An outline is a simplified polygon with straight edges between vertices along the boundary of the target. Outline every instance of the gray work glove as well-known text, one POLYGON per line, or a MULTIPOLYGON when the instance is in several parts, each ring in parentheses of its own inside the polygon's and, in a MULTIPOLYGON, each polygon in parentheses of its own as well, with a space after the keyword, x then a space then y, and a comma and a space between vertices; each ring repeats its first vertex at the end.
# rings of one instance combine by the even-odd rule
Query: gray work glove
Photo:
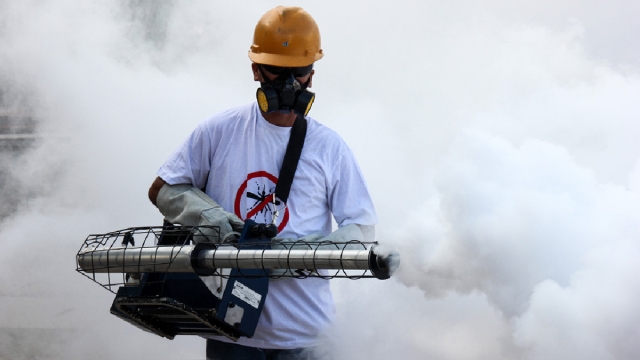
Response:
MULTIPOLYGON (((277 249, 289 248, 298 249, 307 249, 311 248, 306 242, 313 242, 314 250, 318 244, 322 242, 345 243, 355 240, 356 241, 373 241, 375 234, 375 230, 374 226, 367 226, 354 224, 350 224, 339 228, 328 235, 323 237, 321 234, 310 234, 298 239, 280 238, 276 237, 272 239, 272 248, 277 249)), ((320 249, 342 249, 345 244, 320 244, 320 249)))
MULTIPOLYGON (((354 224, 350 224, 339 228, 335 231, 319 240, 324 241, 339 243, 344 243, 342 244, 332 244, 320 245, 320 248, 328 250, 331 249, 337 249, 350 248, 350 245, 344 244, 350 241, 359 241, 361 242, 366 240, 365 232, 373 232, 374 226, 365 226, 354 224)), ((369 235, 373 237, 373 234, 369 235)))
POLYGON ((194 235, 194 243, 209 241, 217 242, 230 240, 226 235, 236 232, 241 232, 244 225, 243 221, 235 215, 226 211, 206 194, 200 190, 190 185, 186 184, 169 185, 165 184, 161 189, 157 198, 157 207, 169 222, 186 226, 191 226, 210 225, 219 227, 220 236, 212 229, 201 229, 202 235, 194 235))

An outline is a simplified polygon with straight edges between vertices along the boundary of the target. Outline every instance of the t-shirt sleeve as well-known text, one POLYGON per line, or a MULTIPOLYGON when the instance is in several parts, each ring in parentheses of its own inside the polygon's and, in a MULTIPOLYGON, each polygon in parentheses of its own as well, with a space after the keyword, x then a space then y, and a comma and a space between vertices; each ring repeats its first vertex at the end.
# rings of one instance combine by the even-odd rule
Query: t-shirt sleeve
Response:
POLYGON ((375 225, 378 221, 372 200, 362 173, 350 149, 344 144, 340 152, 340 156, 333 169, 330 175, 330 180, 328 192, 329 207, 339 227, 351 224, 368 225, 375 225))
POLYGON ((159 169, 158 174, 164 181, 171 185, 180 184, 190 184, 197 188, 203 188, 206 184, 211 165, 212 147, 210 136, 206 123, 203 122, 194 130, 184 143, 179 146, 170 156, 166 162, 159 169))

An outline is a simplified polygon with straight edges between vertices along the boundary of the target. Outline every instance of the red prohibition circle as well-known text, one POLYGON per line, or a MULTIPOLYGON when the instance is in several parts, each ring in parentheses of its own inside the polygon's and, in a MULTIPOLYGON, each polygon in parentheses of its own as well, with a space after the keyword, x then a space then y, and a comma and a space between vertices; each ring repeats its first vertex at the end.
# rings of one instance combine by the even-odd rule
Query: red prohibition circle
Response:
MULTIPOLYGON (((250 211, 243 217, 241 212, 240 205, 242 197, 246 189, 249 180, 262 177, 266 178, 276 184, 278 183, 278 178, 271 174, 265 171, 257 171, 247 175, 247 179, 240 186, 236 194, 234 205, 234 211, 237 216, 244 220, 249 219, 266 206, 271 203, 273 194, 268 194, 265 200, 264 200, 250 211)), ((289 209, 285 205, 284 214, 281 222, 278 226, 278 231, 282 231, 288 222, 289 218, 289 209)))

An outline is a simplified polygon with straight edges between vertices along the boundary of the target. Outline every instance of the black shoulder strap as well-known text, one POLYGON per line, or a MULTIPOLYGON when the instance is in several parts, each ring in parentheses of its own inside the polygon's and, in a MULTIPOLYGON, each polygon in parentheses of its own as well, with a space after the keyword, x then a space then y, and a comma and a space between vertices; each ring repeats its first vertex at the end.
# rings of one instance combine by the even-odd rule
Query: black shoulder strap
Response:
POLYGON ((298 115, 292 127, 289 140, 276 186, 275 194, 277 198, 286 203, 288 198, 292 183, 298 164, 306 136, 307 128, 307 121, 299 115, 298 115))

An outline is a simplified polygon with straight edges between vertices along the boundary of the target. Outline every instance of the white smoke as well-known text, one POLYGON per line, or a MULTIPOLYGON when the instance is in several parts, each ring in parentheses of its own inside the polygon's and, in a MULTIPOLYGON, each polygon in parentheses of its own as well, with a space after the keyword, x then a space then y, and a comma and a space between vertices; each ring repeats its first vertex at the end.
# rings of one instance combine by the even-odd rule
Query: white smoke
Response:
MULTIPOLYGON (((640 287, 633 277, 639 271, 640 191, 639 56, 632 34, 638 34, 636 2, 540 2, 525 4, 494 0, 481 2, 371 2, 356 4, 302 2, 321 27, 326 57, 317 63, 313 89, 319 94, 311 115, 340 132, 358 156, 380 214, 379 239, 399 251, 403 260, 393 280, 333 281, 339 320, 325 336, 336 358, 479 359, 624 359, 640 357, 638 344, 640 287)), ((41 142, 21 158, 2 158, 2 167, 11 170, 11 183, 1 185, 22 199, 18 205, 1 204, 13 213, 0 223, 0 358, 203 358, 205 342, 192 336, 169 341, 144 333, 107 313, 113 296, 74 271, 74 254, 87 234, 159 223, 160 217, 145 195, 159 165, 201 119, 217 111, 252 100, 255 89, 246 55, 256 20, 277 3, 161 2, 128 1, 73 4, 53 1, 0 2, 0 77, 4 106, 31 112, 40 120, 41 142)))

